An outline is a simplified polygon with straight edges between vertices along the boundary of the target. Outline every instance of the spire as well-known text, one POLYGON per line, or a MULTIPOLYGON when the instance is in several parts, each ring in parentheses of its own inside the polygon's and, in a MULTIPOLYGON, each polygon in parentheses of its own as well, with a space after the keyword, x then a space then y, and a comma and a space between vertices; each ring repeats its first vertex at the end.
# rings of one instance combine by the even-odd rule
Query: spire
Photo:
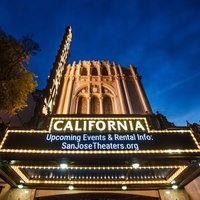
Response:
POLYGON ((46 114, 52 114, 54 108, 55 102, 57 98, 58 94, 59 86, 61 82, 66 64, 67 64, 69 57, 70 44, 72 39, 72 31, 71 27, 67 26, 65 30, 65 33, 61 42, 60 47, 57 54, 52 70, 50 71, 50 75, 48 80, 47 81, 47 85, 44 92, 44 101, 43 103, 42 114, 48 115, 46 114))

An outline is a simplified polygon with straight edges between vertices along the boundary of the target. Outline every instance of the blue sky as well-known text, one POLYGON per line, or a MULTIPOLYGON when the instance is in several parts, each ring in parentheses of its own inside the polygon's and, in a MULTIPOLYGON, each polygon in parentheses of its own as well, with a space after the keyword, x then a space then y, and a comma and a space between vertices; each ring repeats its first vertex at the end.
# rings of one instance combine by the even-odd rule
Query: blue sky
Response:
POLYGON ((40 44, 42 51, 32 58, 30 64, 30 69, 38 76, 37 80, 39 89, 43 89, 46 85, 46 81, 54 62, 66 26, 71 26, 73 34, 71 46, 71 57, 69 62, 84 60, 105 60, 114 61, 122 66, 127 67, 132 64, 137 67, 152 108, 154 112, 158 111, 167 117, 169 121, 173 122, 177 125, 186 125, 186 121, 199 123, 200 117, 200 6, 200 0, 47 0, 36 0, 32 1, 18 0, 0 0, 0 27, 9 34, 19 39, 20 37, 29 33, 33 35, 33 39, 40 44))

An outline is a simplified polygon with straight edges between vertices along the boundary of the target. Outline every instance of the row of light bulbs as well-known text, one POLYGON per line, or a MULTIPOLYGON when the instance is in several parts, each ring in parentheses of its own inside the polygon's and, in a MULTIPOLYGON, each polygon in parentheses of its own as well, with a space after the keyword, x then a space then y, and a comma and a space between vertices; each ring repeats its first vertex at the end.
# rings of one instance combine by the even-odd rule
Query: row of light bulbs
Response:
MULTIPOLYGON (((122 185, 122 190, 127 190, 128 187, 126 185, 122 185)), ((178 185, 173 184, 172 187, 172 189, 178 189, 178 185)), ((74 188, 74 186, 73 185, 69 185, 68 188, 69 190, 73 190, 74 188)), ((24 187, 23 184, 19 184, 18 187, 20 189, 22 189, 24 187)))
MULTIPOLYGON (((84 176, 73 176, 72 174, 71 179, 122 179, 126 178, 123 176, 119 176, 115 175, 115 176, 110 175, 106 176, 86 176, 88 175, 84 176)), ((163 177, 163 179, 166 177, 158 175, 157 177, 157 175, 153 176, 154 175, 150 176, 143 175, 139 176, 130 176, 128 177, 129 181, 131 179, 162 179, 163 177)), ((52 175, 54 176, 50 175, 45 175, 47 176, 43 177, 42 178, 51 179, 64 179, 68 178, 65 176, 60 175, 62 176, 60 176, 56 175, 58 176, 52 175)), ((42 177, 39 175, 40 176, 34 175, 36 176, 32 175, 31 178, 34 179, 40 178, 42 177)))
MULTIPOLYGON (((145 169, 153 169, 158 168, 156 169, 173 168, 179 168, 176 172, 176 173, 171 176, 170 179, 167 180, 167 182, 170 182, 172 180, 184 170, 188 166, 154 166, 148 167, 150 166, 144 167, 140 167, 139 163, 134 163, 132 166, 133 169, 138 169, 136 168, 145 169)), ((13 165, 12 167, 22 178, 23 179, 27 181, 25 182, 30 182, 34 180, 28 180, 24 175, 21 170, 22 168, 29 169, 35 168, 34 169, 59 169, 59 167, 54 167, 56 166, 50 167, 43 167, 41 168, 41 166, 17 166, 13 165)), ((136 178, 141 179, 151 179, 151 177, 154 178, 164 178, 160 176, 156 176, 150 177, 146 176, 131 176, 135 179, 136 178)), ((77 178, 88 179, 101 179, 101 176, 96 177, 92 176, 87 176, 89 177, 84 176, 77 177, 77 178)), ((69 166, 65 163, 63 163, 59 165, 61 169, 68 169, 68 168, 72 169, 74 167, 67 167, 69 166)), ((118 169, 118 167, 97 167, 98 170, 99 169, 118 169)), ((132 169, 129 167, 120 167, 120 169, 132 169)), ((59 178, 59 176, 53 176, 51 177, 45 177, 48 178, 59 178)), ((124 179, 125 177, 123 176, 119 177, 118 175, 117 179, 124 179)), ((88 169, 96 169, 96 168, 90 167, 86 167, 87 170, 88 169)), ((109 179, 109 177, 108 176, 102 176, 102 178, 109 179)), ((32 176, 32 178, 41 178, 38 176, 32 176)), ((77 167, 81 169, 82 169, 82 167, 77 167)), ((72 179, 74 178, 76 179, 76 177, 72 177, 72 179)), ((111 175, 110 178, 113 178, 111 175)), ((83 168, 84 170, 85 168, 85 167, 83 168)), ((64 176, 63 177, 64 179, 64 176)))
MULTIPOLYGON (((176 184, 172 185, 172 187, 171 188, 175 190, 176 189, 178 189, 178 185, 174 185, 176 184)), ((127 190, 127 186, 126 185, 122 185, 122 190, 127 190)))
POLYGON ((168 154, 179 153, 177 154, 186 153, 199 153, 200 151, 200 147, 197 141, 195 139, 195 141, 197 148, 198 149, 170 149, 152 150, 136 150, 138 151, 132 150, 57 150, 31 149, 3 149, 4 140, 0 146, 0 151, 3 153, 22 153, 41 154, 93 154, 91 155, 98 154, 168 154))
MULTIPOLYGON (((78 181, 77 184, 87 184, 85 183, 92 184, 96 184, 94 183, 98 182, 98 184, 108 184, 109 183, 110 185, 110 181, 105 181, 102 183, 100 182, 102 181, 93 181, 95 182, 88 181, 90 182, 86 181, 78 181)), ((148 182, 144 181, 134 181, 134 183, 138 182, 139 184, 139 182, 143 184, 148 183, 153 183, 151 184, 155 183, 157 184, 162 182, 163 184, 162 180, 161 182, 159 181, 152 181, 148 182)), ((60 168, 63 169, 68 169, 68 165, 66 163, 62 163, 61 165, 60 163, 60 168)), ((64 183, 63 181, 59 182, 60 181, 48 181, 46 182, 45 180, 45 183, 53 184, 56 183, 54 184, 58 183, 62 183, 60 182, 64 183)), ((140 167, 140 164, 138 163, 134 163, 133 165, 132 163, 132 168, 136 169, 140 167)), ((173 184, 172 187, 173 189, 177 189, 178 187, 178 186, 173 184)), ((124 185, 122 187, 123 190, 126 190, 128 186, 124 185)), ((38 183, 41 181, 36 181, 36 182, 33 180, 30 182, 34 183, 38 183)), ((115 184, 119 184, 119 182, 117 181, 113 181, 117 183, 112 183, 115 184)), ((73 189, 72 184, 69 189, 71 190, 73 189)), ((132 184, 133 181, 128 181, 132 184)), ((19 187, 22 187, 22 185, 19 185, 19 187)), ((182 167, 184 168, 187 166, 182 167)), ((174 165, 173 168, 175 167, 174 165)), ((66 181, 65 183, 67 183, 66 181)))

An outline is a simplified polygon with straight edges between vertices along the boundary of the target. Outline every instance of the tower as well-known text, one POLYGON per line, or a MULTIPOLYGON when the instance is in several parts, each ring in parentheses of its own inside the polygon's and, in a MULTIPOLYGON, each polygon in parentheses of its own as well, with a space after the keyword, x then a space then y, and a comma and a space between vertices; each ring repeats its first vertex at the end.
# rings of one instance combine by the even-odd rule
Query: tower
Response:
POLYGON ((62 40, 54 63, 53 62, 53 67, 50 73, 50 75, 47 81, 47 85, 44 92, 44 98, 42 108, 42 114, 47 115, 47 114, 51 114, 54 112, 56 103, 57 101, 60 88, 59 86, 61 85, 63 79, 63 75, 65 68, 65 66, 69 58, 69 53, 70 45, 72 38, 72 36, 71 27, 66 27, 64 35, 62 40))

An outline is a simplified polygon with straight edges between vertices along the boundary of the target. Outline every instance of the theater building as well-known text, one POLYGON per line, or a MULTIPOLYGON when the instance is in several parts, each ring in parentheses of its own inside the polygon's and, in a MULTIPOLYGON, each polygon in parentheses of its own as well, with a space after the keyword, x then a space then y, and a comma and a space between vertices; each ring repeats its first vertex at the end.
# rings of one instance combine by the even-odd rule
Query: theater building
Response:
POLYGON ((0 199, 7 200, 60 200, 64 199, 75 200, 159 200, 198 200, 200 195, 200 177, 200 132, 198 124, 189 124, 179 127, 168 121, 166 117, 159 113, 153 113, 141 81, 141 77, 133 65, 126 67, 107 61, 83 61, 68 63, 69 52, 72 35, 71 27, 67 27, 49 77, 42 97, 35 109, 34 115, 30 121, 19 127, 8 127, 2 131, 0 141, 0 175, 2 180, 0 184, 1 188, 0 199))

